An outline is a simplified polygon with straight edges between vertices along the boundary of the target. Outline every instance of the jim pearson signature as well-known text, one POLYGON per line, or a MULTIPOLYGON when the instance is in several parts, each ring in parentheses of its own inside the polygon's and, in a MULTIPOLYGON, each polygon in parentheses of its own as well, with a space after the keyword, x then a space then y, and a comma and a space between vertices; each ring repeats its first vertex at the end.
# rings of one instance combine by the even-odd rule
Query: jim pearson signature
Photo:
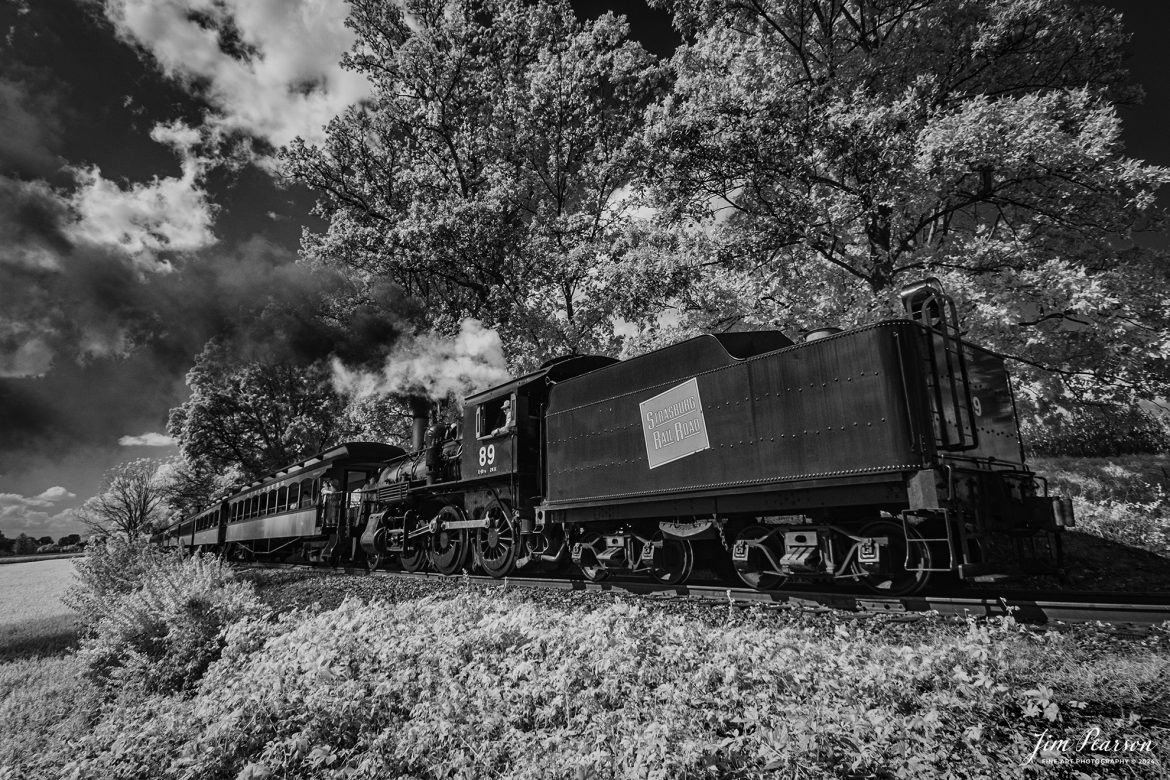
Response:
POLYGON ((1083 737, 1074 741, 1071 737, 1058 738, 1052 737, 1047 729, 1038 736, 1034 747, 1024 764, 1029 764, 1038 759, 1042 760, 1053 755, 1064 756, 1070 752, 1080 755, 1086 753, 1103 753, 1130 756, 1134 758, 1152 756, 1153 750, 1151 740, 1138 738, 1132 739, 1102 739, 1100 727, 1091 727, 1085 731, 1083 737))

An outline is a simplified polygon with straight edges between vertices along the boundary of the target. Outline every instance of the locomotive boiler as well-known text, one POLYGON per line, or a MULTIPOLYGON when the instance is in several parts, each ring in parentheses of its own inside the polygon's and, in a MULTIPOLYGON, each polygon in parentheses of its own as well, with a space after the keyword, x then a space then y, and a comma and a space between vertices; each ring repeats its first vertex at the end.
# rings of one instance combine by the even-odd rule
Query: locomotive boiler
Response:
POLYGON ((573 563, 592 581, 617 573, 640 573, 666 584, 681 584, 700 566, 760 589, 790 582, 847 583, 894 595, 916 592, 933 576, 972 577, 985 574, 1059 571, 1061 530, 1073 523, 1069 501, 1048 496, 1045 483, 1025 465, 1011 384, 1002 358, 960 337, 953 304, 933 278, 902 291, 907 316, 795 342, 774 331, 705 335, 627 360, 577 355, 548 362, 540 370, 465 398, 461 423, 434 427, 416 438, 414 451, 388 461, 350 530, 374 565, 389 557, 411 572, 427 566, 446 574, 477 568, 497 578, 537 563, 555 567, 573 563))

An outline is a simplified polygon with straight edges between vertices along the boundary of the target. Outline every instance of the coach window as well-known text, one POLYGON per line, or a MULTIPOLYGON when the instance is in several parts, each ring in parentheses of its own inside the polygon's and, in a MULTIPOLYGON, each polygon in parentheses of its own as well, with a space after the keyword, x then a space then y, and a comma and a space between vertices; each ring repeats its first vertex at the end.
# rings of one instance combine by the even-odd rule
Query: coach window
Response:
POLYGON ((293 482, 288 489, 288 504, 290 509, 296 509, 299 505, 299 491, 300 493, 299 483, 293 482))
POLYGON ((300 503, 302 507, 312 506, 312 479, 304 479, 300 484, 300 503))

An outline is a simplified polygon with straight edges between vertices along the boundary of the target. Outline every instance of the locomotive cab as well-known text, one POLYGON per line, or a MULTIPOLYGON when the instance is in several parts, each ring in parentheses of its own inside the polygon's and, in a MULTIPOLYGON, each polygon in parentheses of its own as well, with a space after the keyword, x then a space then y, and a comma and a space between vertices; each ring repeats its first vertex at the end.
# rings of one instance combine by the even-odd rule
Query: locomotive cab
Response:
POLYGON ((615 362, 611 357, 571 356, 550 361, 534 372, 465 398, 461 424, 432 426, 421 449, 388 464, 378 480, 376 509, 369 514, 360 543, 375 567, 383 557, 396 557, 404 569, 414 572, 428 565, 441 573, 452 574, 476 564, 490 575, 501 577, 528 561, 556 557, 564 546, 563 538, 553 539, 536 527, 533 507, 541 495, 544 470, 543 420, 550 388, 561 381, 615 362))
POLYGON ((531 447, 525 447, 538 428, 538 421, 532 418, 529 413, 531 388, 518 381, 489 391, 484 396, 469 398, 464 412, 462 473, 469 479, 509 475, 522 470, 530 471, 535 469, 537 464, 522 456, 531 454, 531 447))

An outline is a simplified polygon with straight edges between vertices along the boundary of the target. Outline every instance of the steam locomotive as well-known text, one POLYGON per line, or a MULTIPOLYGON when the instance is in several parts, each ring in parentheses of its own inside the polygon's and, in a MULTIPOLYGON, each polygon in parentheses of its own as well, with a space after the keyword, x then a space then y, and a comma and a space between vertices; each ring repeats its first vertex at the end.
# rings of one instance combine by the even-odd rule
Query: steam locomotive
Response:
POLYGON ((953 302, 933 278, 902 291, 906 317, 845 330, 823 328, 796 344, 775 330, 705 335, 623 361, 593 356, 571 356, 549 361, 539 370, 466 398, 461 423, 430 425, 427 405, 416 402, 412 451, 371 443, 347 444, 259 481, 177 527, 168 543, 269 554, 293 548, 315 560, 344 559, 452 574, 474 568, 501 579, 518 570, 575 565, 589 581, 617 574, 643 574, 666 585, 681 585, 700 567, 761 590, 793 583, 846 583, 891 595, 913 594, 934 578, 1061 570, 1061 530, 1074 524, 1069 499, 1048 496, 1046 482, 1026 467, 1012 388, 1002 357, 961 339, 953 302))

